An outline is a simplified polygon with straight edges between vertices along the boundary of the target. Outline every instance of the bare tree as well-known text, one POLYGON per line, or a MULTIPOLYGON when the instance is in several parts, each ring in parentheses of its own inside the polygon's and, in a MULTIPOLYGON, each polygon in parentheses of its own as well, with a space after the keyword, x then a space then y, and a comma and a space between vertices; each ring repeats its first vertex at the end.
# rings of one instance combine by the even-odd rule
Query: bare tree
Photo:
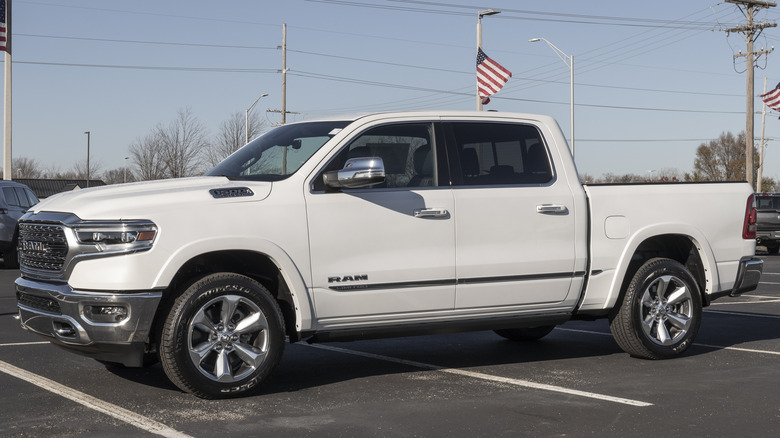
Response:
POLYGON ((177 118, 167 127, 160 130, 161 148, 160 154, 167 178, 177 178, 193 176, 203 171, 203 165, 202 156, 208 147, 207 134, 206 128, 197 118, 193 116, 190 109, 179 110, 177 118))
POLYGON ((246 118, 246 114, 241 112, 236 112, 223 122, 220 130, 211 146, 208 150, 205 158, 206 164, 212 167, 216 165, 245 144, 246 136, 250 141, 260 135, 265 127, 265 122, 261 120, 255 112, 248 115, 248 129, 245 131, 246 118))
MULTIPOLYGON (((85 180, 87 179, 86 164, 86 159, 78 161, 74 164, 70 171, 65 174, 67 179, 80 179, 85 180)), ((102 165, 100 162, 91 159, 90 164, 89 179, 96 179, 101 171, 102 165)))
POLYGON ((130 145, 129 149, 135 168, 137 175, 140 180, 153 180, 165 178, 164 167, 161 157, 161 141, 158 134, 163 129, 158 125, 151 133, 142 139, 137 139, 134 143, 130 145))
POLYGON ((136 181, 135 177, 132 171, 133 170, 123 167, 108 170, 103 174, 102 179, 106 184, 119 184, 127 182, 132 182, 136 181))
MULTIPOLYGON (((695 181, 746 181, 745 164, 745 133, 741 131, 736 138, 731 132, 721 134, 718 139, 713 140, 706 144, 702 143, 697 149, 694 165, 693 174, 687 176, 687 179, 695 181)), ((754 180, 758 169, 757 159, 753 168, 754 180)))
POLYGON ((16 178, 36 179, 42 177, 43 171, 37 160, 24 157, 20 157, 13 159, 12 164, 14 176, 16 178))
POLYGON ((206 128, 197 118, 193 116, 190 109, 183 109, 178 111, 177 118, 168 125, 159 124, 152 130, 150 134, 130 145, 129 150, 135 166, 136 176, 139 180, 148 180, 194 176, 202 172, 204 157, 209 146, 206 128))

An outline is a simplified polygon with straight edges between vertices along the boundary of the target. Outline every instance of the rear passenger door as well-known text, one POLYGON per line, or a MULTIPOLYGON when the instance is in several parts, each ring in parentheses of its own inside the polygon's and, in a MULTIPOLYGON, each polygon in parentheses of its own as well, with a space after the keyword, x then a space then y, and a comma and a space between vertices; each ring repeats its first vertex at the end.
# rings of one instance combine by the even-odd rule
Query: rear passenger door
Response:
POLYGON ((542 134, 536 125, 511 122, 445 122, 449 153, 454 159, 452 169, 456 210, 456 266, 458 282, 456 293, 456 309, 471 309, 475 312, 513 311, 536 307, 541 308, 570 307, 572 302, 566 302, 574 279, 582 280, 584 272, 575 272, 575 224, 574 197, 566 180, 558 177, 542 134))

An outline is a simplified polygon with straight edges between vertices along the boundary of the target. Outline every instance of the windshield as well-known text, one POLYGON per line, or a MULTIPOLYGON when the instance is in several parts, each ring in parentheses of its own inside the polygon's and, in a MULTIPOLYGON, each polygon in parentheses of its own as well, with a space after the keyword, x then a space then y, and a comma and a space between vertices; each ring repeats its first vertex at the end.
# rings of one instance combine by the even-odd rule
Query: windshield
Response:
POLYGON ((275 181, 283 179, 294 173, 323 145, 342 128, 348 125, 350 121, 329 121, 323 122, 299 123, 281 126, 252 141, 227 158, 207 173, 206 176, 225 176, 232 179, 245 179, 269 181, 275 181))

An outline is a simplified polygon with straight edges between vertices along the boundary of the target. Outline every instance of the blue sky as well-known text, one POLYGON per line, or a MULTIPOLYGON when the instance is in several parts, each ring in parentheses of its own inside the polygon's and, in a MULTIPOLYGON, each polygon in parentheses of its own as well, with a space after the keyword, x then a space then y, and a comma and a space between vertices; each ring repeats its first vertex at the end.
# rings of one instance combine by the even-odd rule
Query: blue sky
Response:
MULTIPOLYGON (((179 109, 188 108, 215 135, 225 119, 246 109, 263 93, 270 94, 255 107, 269 124, 279 123, 279 115, 264 110, 281 108, 282 23, 287 23, 287 99, 288 121, 357 112, 399 110, 474 110, 477 11, 493 7, 504 12, 483 18, 483 50, 513 73, 513 77, 484 109, 554 115, 569 138, 569 69, 544 42, 528 43, 533 37, 544 37, 575 59, 575 129, 576 160, 580 173, 646 174, 670 167, 682 173, 692 170, 697 146, 727 131, 737 133, 745 129, 746 79, 744 58, 732 57, 746 46, 742 36, 721 31, 746 21, 735 5, 701 0, 610 1, 410 0, 225 0, 221 1, 181 0, 123 2, 100 0, 13 0, 13 156, 34 158, 44 167, 66 171, 86 156, 86 130, 91 132, 91 160, 100 162, 103 170, 122 167, 130 145, 160 123, 171 122, 179 109)), ((760 94, 765 75, 771 90, 780 80, 779 51, 759 60, 755 75, 756 94, 760 94)), ((768 142, 764 175, 780 180, 780 141, 768 142)), ((756 41, 756 49, 773 46, 780 38, 780 29, 770 28, 756 41)), ((767 136, 780 138, 778 113, 767 114, 767 136)), ((758 19, 774 21, 780 16, 780 8, 759 12, 758 19)), ((755 134, 760 136, 761 116, 757 114, 755 134)))

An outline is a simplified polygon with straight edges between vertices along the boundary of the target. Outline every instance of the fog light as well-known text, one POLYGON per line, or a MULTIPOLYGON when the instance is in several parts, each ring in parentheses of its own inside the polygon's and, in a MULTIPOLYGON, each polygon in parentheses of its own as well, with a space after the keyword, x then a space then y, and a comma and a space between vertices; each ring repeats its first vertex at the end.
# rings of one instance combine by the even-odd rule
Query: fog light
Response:
POLYGON ((117 323, 122 321, 128 316, 127 308, 123 306, 84 306, 84 317, 91 321, 98 323, 117 323))

